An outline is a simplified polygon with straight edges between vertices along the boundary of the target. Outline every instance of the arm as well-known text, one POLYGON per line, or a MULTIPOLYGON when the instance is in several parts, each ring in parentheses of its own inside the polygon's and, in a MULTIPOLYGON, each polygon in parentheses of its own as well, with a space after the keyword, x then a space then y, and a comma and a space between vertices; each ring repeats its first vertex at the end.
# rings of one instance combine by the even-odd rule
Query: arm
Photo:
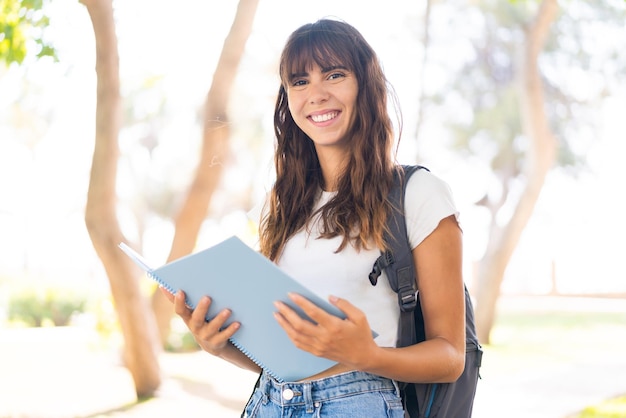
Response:
POLYGON ((352 369, 364 371, 401 381, 418 382, 450 382, 456 380, 463 371, 465 355, 465 319, 464 290, 462 276, 462 238, 460 229, 453 215, 442 220, 433 232, 412 251, 419 279, 419 287, 426 332, 426 341, 409 347, 399 348, 378 347, 372 338, 367 320, 362 312, 344 299, 331 298, 331 302, 347 314, 347 320, 341 320, 326 314, 301 297, 294 296, 293 300, 315 321, 317 326, 302 320, 284 304, 277 304, 278 314, 277 319, 297 346, 314 354, 338 361, 352 369))
POLYGON ((403 381, 424 382, 448 382, 456 380, 463 372, 465 356, 465 316, 464 289, 462 275, 462 233, 453 215, 442 220, 436 229, 419 245, 413 251, 413 256, 416 267, 421 306, 423 311, 426 335, 426 341, 410 347, 394 349, 380 348, 373 355, 371 363, 364 366, 367 371, 403 381))
POLYGON ((259 373, 261 368, 257 365, 233 345, 229 340, 239 328, 240 324, 235 322, 223 329, 222 328, 232 312, 228 310, 223 310, 213 319, 207 322, 205 318, 211 302, 209 297, 205 296, 198 303, 195 309, 191 310, 185 303, 185 294, 180 290, 175 296, 163 289, 164 294, 174 305, 175 313, 181 317, 187 326, 197 342, 203 350, 242 368, 259 373))

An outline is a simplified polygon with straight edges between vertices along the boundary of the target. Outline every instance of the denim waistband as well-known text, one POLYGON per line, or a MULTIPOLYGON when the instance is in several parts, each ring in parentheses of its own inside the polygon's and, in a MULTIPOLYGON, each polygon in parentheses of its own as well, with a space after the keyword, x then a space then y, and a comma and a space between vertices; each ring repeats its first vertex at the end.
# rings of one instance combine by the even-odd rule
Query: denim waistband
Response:
POLYGON ((264 372, 261 377, 258 389, 274 402, 283 406, 301 406, 306 405, 307 410, 312 410, 316 402, 321 402, 367 392, 399 392, 397 384, 392 380, 363 372, 352 371, 316 380, 301 382, 279 382, 264 372))

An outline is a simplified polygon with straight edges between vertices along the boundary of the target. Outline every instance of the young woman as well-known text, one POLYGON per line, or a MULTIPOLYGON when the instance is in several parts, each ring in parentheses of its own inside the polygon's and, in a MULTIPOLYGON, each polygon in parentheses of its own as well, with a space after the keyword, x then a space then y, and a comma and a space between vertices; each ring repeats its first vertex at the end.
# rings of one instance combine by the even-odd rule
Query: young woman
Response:
MULTIPOLYGON (((277 140, 275 155, 276 180, 266 203, 259 230, 261 252, 297 280, 328 299, 348 317, 344 321, 328 314, 303 298, 293 294, 293 302, 303 309, 317 324, 304 320, 284 304, 276 302, 276 319, 296 346, 311 353, 338 362, 332 368, 298 382, 279 383, 264 373, 244 412, 247 417, 317 416, 328 417, 403 417, 404 413, 396 381, 421 382, 452 382, 463 372, 465 357, 465 317, 461 233, 457 220, 458 214, 447 185, 426 170, 420 170, 409 179, 406 193, 405 212, 417 275, 426 332, 426 341, 404 348, 395 348, 399 312, 396 295, 383 277, 375 287, 370 284, 368 275, 381 250, 387 247, 383 237, 386 218, 391 209, 387 199, 396 167, 393 154, 394 133, 387 109, 388 95, 387 82, 376 54, 356 29, 341 21, 324 19, 301 27, 292 34, 282 52, 279 69, 281 81, 275 111, 275 132, 277 140), (371 328, 380 334, 372 338, 371 328)), ((221 330, 230 313, 227 309, 207 323, 204 318, 211 300, 205 297, 193 311, 185 306, 183 293, 179 292, 174 299, 176 313, 181 316, 203 349, 228 361, 256 372, 262 371, 227 340, 240 328, 236 322, 221 330)))

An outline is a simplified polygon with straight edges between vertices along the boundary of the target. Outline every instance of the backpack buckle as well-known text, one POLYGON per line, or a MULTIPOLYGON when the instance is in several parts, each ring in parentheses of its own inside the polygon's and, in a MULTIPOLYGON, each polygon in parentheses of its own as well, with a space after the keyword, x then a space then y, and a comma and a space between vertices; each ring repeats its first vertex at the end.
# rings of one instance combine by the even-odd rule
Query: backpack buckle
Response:
POLYGON ((409 292, 403 291, 405 292, 398 292, 398 297, 400 308, 402 312, 410 312, 414 310, 417 306, 417 293, 410 289, 409 292))
POLYGON ((369 280, 372 285, 376 287, 377 281, 383 270, 389 266, 394 263, 394 259, 393 255, 390 250, 387 250, 381 254, 374 263, 373 268, 369 275, 369 280))
POLYGON ((407 266, 397 271, 398 290, 397 291, 399 304, 402 312, 412 312, 417 306, 418 301, 417 296, 416 282, 413 273, 412 266, 407 266))

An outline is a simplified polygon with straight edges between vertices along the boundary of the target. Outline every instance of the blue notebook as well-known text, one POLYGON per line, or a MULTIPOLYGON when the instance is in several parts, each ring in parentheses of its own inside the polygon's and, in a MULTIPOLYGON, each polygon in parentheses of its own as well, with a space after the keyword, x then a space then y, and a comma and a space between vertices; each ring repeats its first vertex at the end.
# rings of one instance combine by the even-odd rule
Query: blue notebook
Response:
POLYGON ((232 237, 214 246, 173 261, 155 269, 150 268, 142 256, 123 243, 118 246, 156 281, 168 291, 175 294, 178 289, 185 291, 188 306, 194 308, 202 296, 207 295, 213 300, 206 318, 210 319, 226 307, 232 311, 228 324, 237 321, 241 323, 241 327, 230 340, 241 351, 278 381, 296 381, 320 372, 336 364, 330 360, 315 356, 294 346, 273 316, 275 309, 273 302, 279 300, 294 308, 304 318, 308 317, 288 299, 287 292, 295 292, 305 297, 326 311, 341 318, 346 318, 341 311, 293 279, 265 257, 248 246, 236 237, 232 237))

